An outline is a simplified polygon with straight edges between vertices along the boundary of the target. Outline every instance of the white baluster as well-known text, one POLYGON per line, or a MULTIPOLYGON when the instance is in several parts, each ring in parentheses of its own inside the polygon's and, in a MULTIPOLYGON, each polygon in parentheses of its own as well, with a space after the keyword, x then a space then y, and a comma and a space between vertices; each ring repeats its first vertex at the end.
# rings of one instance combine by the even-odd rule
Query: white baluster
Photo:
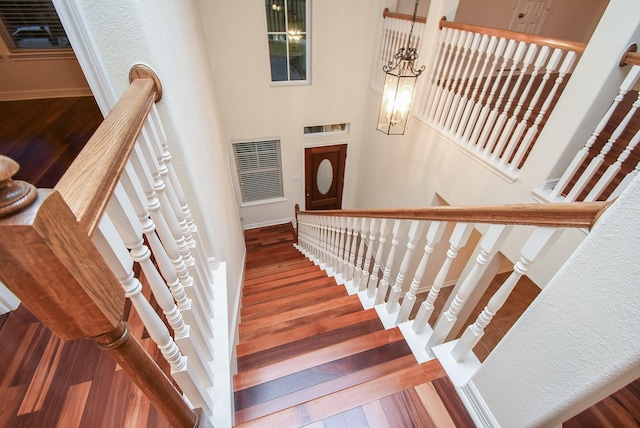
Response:
MULTIPOLYGON (((375 262, 368 282, 367 289, 367 297, 371 299, 375 299, 378 283, 379 281, 378 272, 380 268, 380 262, 383 256, 384 244, 385 244, 388 232, 388 225, 391 223, 386 219, 382 219, 380 226, 377 251, 374 256, 375 262)), ((373 241, 370 245, 373 246, 373 241)))
POLYGON ((449 240, 450 246, 446 254, 446 258, 434 280, 426 300, 422 302, 412 325, 413 331, 418 334, 422 333, 425 329, 432 314, 434 309, 434 304, 445 281, 453 261, 457 256, 460 249, 465 246, 474 228, 474 224, 468 223, 458 223, 455 227, 449 240))
POLYGON ((441 91, 436 105, 432 115, 432 121, 440 127, 440 118, 443 113, 446 99, 450 92, 451 86, 453 84, 454 76, 456 69, 456 65, 459 59, 465 36, 464 32, 458 29, 454 30, 450 41, 449 56, 444 68, 443 75, 444 80, 441 85, 441 91))
POLYGON ((444 36, 443 53, 441 59, 441 64, 439 64, 437 78, 434 80, 435 88, 433 99, 430 95, 429 103, 426 107, 430 110, 429 111, 427 116, 430 121, 435 121, 435 118, 438 111, 438 106, 442 96, 443 87, 446 81, 448 74, 448 70, 453 57, 454 45, 454 35, 456 38, 460 31, 445 29, 443 31, 444 36))
POLYGON ((640 130, 638 130, 622 153, 619 155, 614 164, 610 165, 584 200, 586 202, 594 201, 598 198, 620 171, 624 162, 629 156, 640 141, 640 130))
MULTIPOLYGON (((538 129, 550 106, 560 85, 563 81, 565 76, 572 68, 576 58, 576 53, 572 51, 568 51, 558 71, 558 75, 551 90, 544 102, 533 124, 528 130, 522 142, 512 160, 509 167, 509 171, 513 172, 518 169, 521 162, 534 143, 538 129)), ((556 52, 562 53, 561 49, 556 49, 552 55, 548 65, 548 70, 555 69, 554 60, 556 52)), ((543 78, 544 82, 548 79, 549 70, 543 78)), ((541 87, 546 86, 545 82, 541 87)))
POLYGON ((498 311, 504 304, 516 285, 519 279, 528 272, 529 265, 541 256, 542 252, 547 249, 559 234, 560 229, 554 228, 539 227, 534 230, 529 238, 522 248, 520 260, 514 265, 514 269, 512 273, 491 298, 487 305, 472 325, 468 326, 461 337, 452 349, 451 354, 454 360, 459 362, 465 359, 479 341, 484 334, 484 330, 498 311))
POLYGON ((192 404, 196 407, 202 407, 209 416, 213 413, 213 402, 200 379, 191 366, 188 358, 183 356, 169 333, 167 328, 142 293, 142 285, 133 273, 133 260, 118 235, 108 215, 104 215, 92 239, 94 243, 120 282, 125 292, 126 297, 130 299, 152 340, 157 344, 158 348, 171 367, 171 375, 192 404))
POLYGON ((633 180, 636 176, 640 170, 640 162, 636 165, 635 169, 625 176, 618 186, 617 186, 611 194, 607 199, 607 201, 611 201, 618 197, 622 192, 633 180))
POLYGON ((619 91, 608 110, 598 124, 583 148, 578 152, 550 194, 552 198, 560 197, 565 188, 573 176, 588 156, 590 149, 593 145, 602 131, 609 122, 614 112, 624 97, 635 85, 640 77, 640 66, 634 66, 627 75, 620 87, 619 91))
POLYGON ((482 110, 486 110, 485 106, 489 104, 491 100, 491 95, 486 96, 492 81, 491 75, 493 76, 506 46, 506 40, 492 36, 489 45, 491 49, 487 59, 493 58, 487 74, 483 74, 484 78, 482 89, 477 101, 473 107, 470 118, 463 135, 463 141, 475 147, 478 135, 481 130, 481 125, 477 125, 484 122, 484 118, 480 115, 482 110))
MULTIPOLYGON (((496 147, 493 152, 492 157, 494 161, 500 157, 500 165, 504 165, 510 158, 515 148, 515 144, 511 144, 507 145, 514 133, 514 128, 516 124, 518 115, 524 104, 533 85, 535 76, 539 73, 534 69, 529 77, 526 85, 520 96, 513 112, 507 120, 496 147)), ((517 92, 525 76, 529 76, 527 72, 538 51, 538 45, 530 44, 524 57, 522 69, 513 91, 498 122, 503 124, 504 120, 503 115, 506 116, 512 105, 513 97, 517 92)), ((515 140, 519 141, 522 134, 522 130, 515 140)), ((543 65, 539 64, 538 70, 543 65)))
POLYGON ((461 84, 461 75, 469 49, 473 40, 473 33, 463 31, 460 36, 458 41, 454 63, 457 63, 455 74, 451 80, 450 80, 445 101, 439 117, 438 122, 441 127, 444 127, 447 121, 447 116, 452 113, 451 109, 455 110, 455 105, 452 109, 452 103, 457 89, 461 84))
POLYGON ((492 255, 497 252, 512 227, 504 225, 491 225, 479 243, 480 248, 480 252, 476 258, 476 262, 471 270, 460 286, 457 293, 446 312, 439 318, 427 343, 425 350, 428 354, 432 354, 431 348, 442 343, 450 332, 471 293, 475 287, 492 255))
POLYGON ((425 119, 427 119, 436 94, 439 81, 439 77, 441 74, 446 55, 446 40, 448 32, 448 28, 445 28, 440 31, 438 43, 438 49, 432 70, 428 82, 426 90, 429 94, 424 97, 424 104, 420 106, 421 116, 425 119))
POLYGON ((591 179, 603 163, 606 155, 617 141, 621 134, 626 128, 637 110, 640 106, 640 94, 639 92, 638 97, 623 119, 618 125, 607 142, 603 147, 598 155, 594 158, 591 161, 580 177, 567 196, 566 199, 571 202, 575 201, 580 194, 585 188, 591 179))
POLYGON ((363 262, 364 248, 366 243, 367 231, 369 227, 369 219, 365 218, 362 218, 360 228, 360 240, 353 276, 353 286, 359 291, 364 290, 366 286, 361 286, 362 267, 363 262))
MULTIPOLYGON (((537 103, 541 93, 541 88, 542 84, 539 84, 529 103, 524 115, 516 127, 510 138, 504 153, 501 157, 500 165, 504 166, 511 157, 511 155, 517 148, 520 144, 521 138, 527 128, 529 119, 537 103)), ((540 71, 547 61, 548 57, 552 50, 547 46, 542 46, 535 61, 533 70, 529 78, 525 92, 528 94, 540 71)), ((521 96, 521 100, 524 101, 524 100, 521 96)))
POLYGON ((375 219, 371 219, 369 231, 369 243, 368 243, 366 255, 364 260, 364 264, 361 270, 361 276, 358 288, 361 292, 368 289, 369 275, 369 271, 371 264, 371 260, 373 252, 373 248, 376 242, 377 228, 379 223, 378 219, 373 218, 375 219))
POLYGON ((186 324, 174 301, 172 296, 162 277, 151 260, 151 252, 144 243, 142 227, 122 185, 118 184, 115 189, 106 211, 114 223, 115 228, 125 245, 129 249, 133 260, 139 263, 143 271, 158 304, 162 310, 174 332, 174 338, 178 346, 183 353, 190 357, 196 371, 205 386, 213 386, 213 373, 206 360, 212 359, 211 354, 205 356, 204 351, 206 344, 198 342, 198 335, 190 336, 190 326, 186 324))
POLYGON ((396 320, 396 324, 397 324, 407 321, 410 314, 415 304, 417 293, 428 263, 431 253, 434 251, 435 247, 440 241, 446 226, 446 222, 432 222, 426 236, 426 243, 423 255, 414 275, 414 277, 409 290, 403 298, 401 307, 396 320))
POLYGON ((468 100, 468 95, 472 87, 469 73, 473 62, 473 68, 471 76, 474 76, 479 64, 478 48, 482 40, 488 41, 488 38, 483 38, 481 34, 468 32, 467 38, 471 38, 471 43, 465 46, 468 51, 468 58, 466 62, 464 73, 459 81, 450 109, 447 110, 447 119, 444 126, 451 134, 455 134, 465 104, 468 100))
POLYGON ((415 240, 421 225, 420 221, 412 221, 409 229, 407 247, 398 271, 395 283, 392 288, 386 307, 387 313, 394 314, 400 310, 399 300, 403 290, 404 279, 406 275, 416 244, 415 240))
POLYGON ((339 230, 339 235, 337 243, 338 246, 337 251, 337 258, 335 261, 334 268, 336 272, 336 281, 340 284, 344 284, 344 279, 342 274, 343 268, 344 249, 345 243, 347 223, 347 219, 343 217, 336 218, 339 230))
POLYGON ((358 241, 358 236, 360 231, 360 227, 361 221, 357 218, 353 218, 352 231, 352 236, 351 245, 349 253, 349 259, 347 267, 347 281, 348 279, 353 287, 353 282, 355 270, 355 260, 358 241))
POLYGON ((516 50, 517 43, 513 40, 509 40, 505 49, 500 70, 494 81, 488 101, 485 106, 488 112, 488 117, 481 112, 481 117, 486 117, 485 121, 478 123, 483 127, 476 143, 476 148, 479 150, 484 148, 484 152, 485 156, 491 152, 487 150, 488 143, 487 140, 494 127, 496 117, 515 70, 516 59, 513 59, 513 64, 504 80, 502 77, 507 66, 512 60, 514 53, 520 53, 520 50, 516 50), (490 104, 494 95, 498 89, 500 87, 494 108, 490 104))
MULTIPOLYGON (((182 290, 193 304, 192 308, 198 320, 199 329, 208 337, 213 337, 213 330, 210 323, 213 315, 208 303, 201 295, 194 285, 194 280, 183 258, 177 243, 172 234, 166 218, 161 209, 159 200, 155 188, 154 181, 148 168, 138 144, 136 145, 130 157, 129 161, 134 172, 128 175, 137 177, 147 199, 148 214, 156 227, 156 231, 162 242, 162 246, 166 251, 175 269, 181 287, 171 287, 171 291, 180 309, 184 311, 189 306, 182 290)), ((140 216, 146 215, 146 208, 143 213, 139 213, 140 216)), ((165 277, 170 284, 169 278, 165 277)), ((132 193, 129 197, 133 199, 132 193)))
POLYGON ((381 278, 380 284, 376 293, 375 305, 382 304, 385 300, 387 295, 389 284, 389 279, 394 262, 396 249, 399 242, 398 238, 401 221, 395 219, 392 232, 392 245, 386 260, 382 280, 381 278))
POLYGON ((352 252, 351 251, 352 239, 354 232, 354 224, 356 220, 355 218, 346 218, 346 230, 345 234, 346 236, 344 246, 344 253, 342 261, 341 273, 344 279, 345 283, 351 279, 349 276, 349 260, 352 256, 351 257, 352 252))

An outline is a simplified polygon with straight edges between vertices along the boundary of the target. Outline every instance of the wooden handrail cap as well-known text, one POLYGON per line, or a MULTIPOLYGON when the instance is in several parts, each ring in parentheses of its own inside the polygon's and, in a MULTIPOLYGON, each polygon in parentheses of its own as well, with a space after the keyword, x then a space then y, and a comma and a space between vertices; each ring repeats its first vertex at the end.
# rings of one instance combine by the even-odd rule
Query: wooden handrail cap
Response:
POLYGON ((22 181, 15 181, 11 178, 19 171, 19 164, 12 159, 6 156, 0 155, 0 217, 7 216, 19 211, 29 205, 35 200, 37 193, 36 188, 29 183, 22 181))

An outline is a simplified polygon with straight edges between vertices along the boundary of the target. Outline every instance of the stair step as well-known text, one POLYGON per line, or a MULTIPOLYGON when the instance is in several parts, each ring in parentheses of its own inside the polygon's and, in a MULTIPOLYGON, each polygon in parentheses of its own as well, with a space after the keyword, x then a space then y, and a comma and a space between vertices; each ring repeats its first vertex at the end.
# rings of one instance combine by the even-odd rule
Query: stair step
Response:
POLYGON ((408 349, 408 346, 404 340, 399 328, 379 331, 351 339, 347 341, 304 353, 285 360, 255 369, 241 372, 234 377, 234 389, 238 391, 294 373, 362 352, 392 343, 399 342, 408 349))
POLYGON ((374 309, 358 311, 335 317, 325 318, 315 322, 275 334, 266 335, 237 345, 236 352, 239 359, 248 355, 276 347, 281 345, 331 332, 341 327, 359 323, 373 319, 379 319, 374 309))
POLYGON ((257 290, 248 295, 244 295, 242 300, 243 308, 262 303, 271 301, 274 302, 281 298, 308 291, 313 289, 317 289, 327 287, 336 287, 337 285, 334 279, 322 275, 321 277, 299 283, 286 284, 280 287, 272 288, 267 289, 261 292, 257 292, 257 290))
POLYGON ((247 322, 259 318, 264 318, 273 315, 305 307, 319 301, 330 300, 348 296, 346 290, 342 287, 335 285, 309 290, 285 297, 279 299, 276 306, 273 302, 267 302, 247 307, 241 308, 241 318, 242 322, 247 322))
MULTIPOLYGON (((292 340, 279 346, 274 346, 268 349, 243 356, 238 356, 238 370, 242 372, 271 364, 309 352, 310 349, 316 349, 333 345, 377 331, 384 330, 382 323, 376 316, 375 318, 367 319, 354 323, 344 325, 332 331, 324 332, 312 337, 308 337, 298 340, 292 340)), ((375 315, 375 310, 370 310, 373 314, 375 315)))
POLYGON ((245 270, 245 281, 250 279, 251 280, 267 275, 275 274, 288 271, 294 269, 305 267, 316 267, 312 262, 305 258, 296 258, 298 259, 275 263, 271 265, 245 270))
MULTIPOLYGON (((399 392, 411 387, 428 383, 446 375, 437 360, 433 360, 426 363, 411 366, 341 390, 315 399, 310 400, 298 405, 248 421, 248 410, 244 413, 236 412, 238 427, 296 427, 310 424, 346 410, 354 408, 399 392)), ((472 424, 459 426, 474 426, 472 424)))
POLYGON ((264 319, 258 319, 239 324, 240 341, 243 342, 253 339, 262 335, 268 335, 298 327, 301 325, 314 322, 326 318, 339 316, 348 313, 362 310, 362 306, 357 295, 324 301, 308 307, 274 315, 264 319))
POLYGON ((306 268, 302 270, 296 270, 292 271, 287 275, 266 276, 259 281, 245 281, 243 288, 243 295, 248 295, 266 290, 270 288, 276 288, 280 286, 322 277, 326 278, 328 276, 316 267, 311 268, 313 269, 306 268))

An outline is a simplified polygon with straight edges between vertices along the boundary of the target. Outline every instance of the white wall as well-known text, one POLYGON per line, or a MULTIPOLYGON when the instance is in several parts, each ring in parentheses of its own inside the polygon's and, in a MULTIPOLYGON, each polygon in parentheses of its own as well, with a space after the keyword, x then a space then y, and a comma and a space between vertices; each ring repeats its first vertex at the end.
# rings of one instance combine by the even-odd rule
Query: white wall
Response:
POLYGON ((614 205, 608 209, 579 248, 516 323, 488 358, 471 381, 471 386, 476 389, 500 426, 556 426, 640 376, 640 290, 638 286, 640 251, 640 215, 637 208, 640 204, 640 177, 636 179, 614 205))
POLYGON ((172 159, 187 194, 187 198, 202 237, 207 255, 227 263, 230 325, 234 327, 233 320, 237 309, 243 272, 244 242, 237 208, 231 203, 233 196, 225 138, 220 125, 218 108, 195 1, 142 1, 116 0, 108 2, 97 0, 78 0, 112 85, 118 95, 122 94, 128 86, 128 73, 131 66, 137 63, 146 63, 156 71, 163 83, 163 99, 157 104, 167 132, 172 159))
POLYGON ((354 185, 364 125, 362 119, 370 78, 372 58, 378 33, 377 26, 382 20, 383 1, 357 0, 353 1, 327 0, 311 1, 311 85, 279 87, 271 86, 264 3, 260 1, 240 2, 216 0, 201 0, 199 6, 217 95, 221 106, 222 123, 226 134, 226 144, 230 146, 232 140, 280 137, 283 163, 285 202, 242 208, 240 211, 246 227, 293 218, 295 203, 304 208, 304 174, 303 155, 305 146, 321 144, 323 140, 303 138, 303 126, 350 122, 350 136, 338 140, 349 142, 348 146, 343 207, 353 207, 354 185), (294 181, 295 176, 302 176, 302 181, 294 181))

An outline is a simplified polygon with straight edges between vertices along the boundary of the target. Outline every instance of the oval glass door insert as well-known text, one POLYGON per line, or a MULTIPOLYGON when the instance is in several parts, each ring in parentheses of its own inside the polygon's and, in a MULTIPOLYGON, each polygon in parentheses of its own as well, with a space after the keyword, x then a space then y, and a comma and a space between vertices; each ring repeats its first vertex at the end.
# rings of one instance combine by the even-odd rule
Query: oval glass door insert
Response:
POLYGON ((323 159, 320 163, 317 170, 316 183, 318 191, 323 195, 327 194, 331 187, 333 182, 333 166, 328 159, 323 159))

